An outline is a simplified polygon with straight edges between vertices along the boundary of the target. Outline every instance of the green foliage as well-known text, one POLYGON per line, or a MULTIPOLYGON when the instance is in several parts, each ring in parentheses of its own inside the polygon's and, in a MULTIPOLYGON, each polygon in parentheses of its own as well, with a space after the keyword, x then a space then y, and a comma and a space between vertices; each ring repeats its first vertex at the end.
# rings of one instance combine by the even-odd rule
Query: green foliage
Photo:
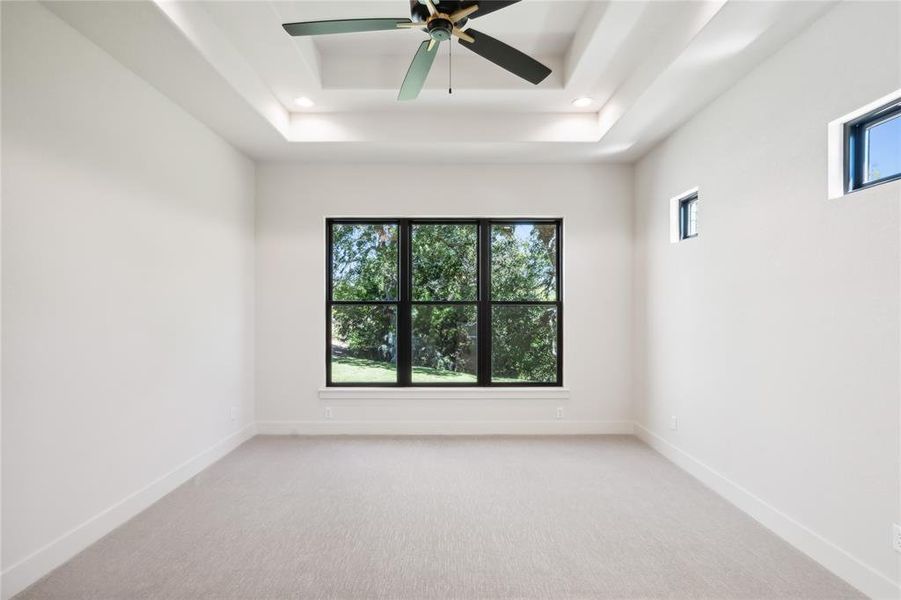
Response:
POLYGON ((413 365, 454 372, 476 374, 478 367, 476 343, 477 327, 477 310, 475 305, 420 305, 413 308, 412 317, 412 351, 413 365))
POLYGON ((341 305, 332 307, 332 356, 350 356, 396 363, 396 307, 391 305, 341 305))
POLYGON ((491 233, 492 269, 492 300, 519 301, 556 301, 556 226, 552 224, 519 225, 493 225, 491 233))
POLYGON ((477 275, 478 271, 477 252, 478 226, 473 224, 413 224, 412 243, 413 269, 413 300, 418 301, 454 301, 458 300, 471 301, 477 300, 477 275))
POLYGON ((555 306, 495 306, 492 310, 492 381, 505 380, 537 382, 552 382, 556 380, 557 331, 557 310, 555 306))
POLYGON ((335 224, 332 229, 332 257, 333 299, 341 301, 388 301, 398 299, 397 267, 398 263, 398 226, 390 224, 335 224))

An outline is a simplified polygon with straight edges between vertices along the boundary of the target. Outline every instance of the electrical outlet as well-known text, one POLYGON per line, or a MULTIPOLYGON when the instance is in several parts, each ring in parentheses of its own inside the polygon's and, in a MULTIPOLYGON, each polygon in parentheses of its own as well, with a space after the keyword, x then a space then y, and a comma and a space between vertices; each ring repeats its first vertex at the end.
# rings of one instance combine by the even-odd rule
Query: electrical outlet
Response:
POLYGON ((332 419, 333 416, 331 407, 325 407, 324 411, 324 415, 326 419, 332 419))
POLYGON ((901 525, 897 524, 893 524, 893 534, 892 541, 893 549, 897 552, 901 552, 901 525))
POLYGON ((678 430, 678 417, 676 416, 671 416, 671 419, 670 428, 675 431, 678 430))
POLYGON ((564 411, 563 407, 557 407, 556 412, 556 419, 563 419, 564 417, 564 411))
POLYGON ((238 412, 237 407, 233 406, 231 406, 229 414, 230 420, 234 421, 237 420, 238 412))

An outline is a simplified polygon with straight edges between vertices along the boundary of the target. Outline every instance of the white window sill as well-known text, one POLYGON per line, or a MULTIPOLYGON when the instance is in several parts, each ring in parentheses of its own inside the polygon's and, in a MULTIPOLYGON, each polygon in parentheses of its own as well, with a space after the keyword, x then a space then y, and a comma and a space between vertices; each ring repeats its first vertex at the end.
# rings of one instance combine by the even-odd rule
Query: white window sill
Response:
POLYGON ((448 387, 405 387, 401 388, 387 387, 321 387, 318 392, 319 398, 323 400, 340 399, 344 400, 399 399, 472 399, 476 400, 487 399, 511 399, 518 400, 547 399, 569 399, 570 389, 563 387, 501 387, 497 388, 469 387, 452 388, 448 387))

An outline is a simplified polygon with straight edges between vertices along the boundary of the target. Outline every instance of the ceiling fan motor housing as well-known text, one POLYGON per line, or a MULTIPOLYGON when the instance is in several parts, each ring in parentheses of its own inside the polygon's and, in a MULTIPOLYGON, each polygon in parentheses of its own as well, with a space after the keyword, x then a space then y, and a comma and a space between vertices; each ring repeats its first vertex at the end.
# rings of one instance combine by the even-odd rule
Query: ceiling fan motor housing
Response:
MULTIPOLYGON (((425 3, 418 0, 410 0, 411 10, 411 19, 415 22, 424 22, 428 21, 430 16, 428 8, 425 3)), ((450 14, 463 8, 463 0, 433 0, 433 3, 440 13, 446 14, 450 14)), ((464 26, 468 19, 464 18, 457 23, 458 28, 464 26)))
POLYGON ((436 41, 441 42, 449 40, 455 25, 448 19, 437 17, 428 22, 427 30, 431 38, 436 41))

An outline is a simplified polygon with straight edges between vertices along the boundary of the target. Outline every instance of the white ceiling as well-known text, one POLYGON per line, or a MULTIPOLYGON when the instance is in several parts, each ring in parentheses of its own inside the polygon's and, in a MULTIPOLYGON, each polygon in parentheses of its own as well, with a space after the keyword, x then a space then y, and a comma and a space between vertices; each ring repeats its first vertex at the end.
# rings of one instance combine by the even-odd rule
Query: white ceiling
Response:
POLYGON ((784 44, 827 9, 832 2, 773 0, 650 1, 646 0, 527 0, 470 22, 470 26, 523 50, 554 70, 538 87, 523 81, 453 43, 453 94, 448 94, 448 44, 443 44, 422 94, 416 101, 399 103, 394 98, 424 33, 404 30, 292 39, 280 24, 307 20, 409 16, 408 0, 330 1, 177 1, 101 2, 47 2, 54 12, 228 140, 256 159, 358 162, 437 160, 452 162, 632 161, 784 44), (572 99, 589 95, 595 102, 585 109, 571 106, 572 99), (293 103, 298 95, 312 98, 316 106, 304 110, 293 103))

